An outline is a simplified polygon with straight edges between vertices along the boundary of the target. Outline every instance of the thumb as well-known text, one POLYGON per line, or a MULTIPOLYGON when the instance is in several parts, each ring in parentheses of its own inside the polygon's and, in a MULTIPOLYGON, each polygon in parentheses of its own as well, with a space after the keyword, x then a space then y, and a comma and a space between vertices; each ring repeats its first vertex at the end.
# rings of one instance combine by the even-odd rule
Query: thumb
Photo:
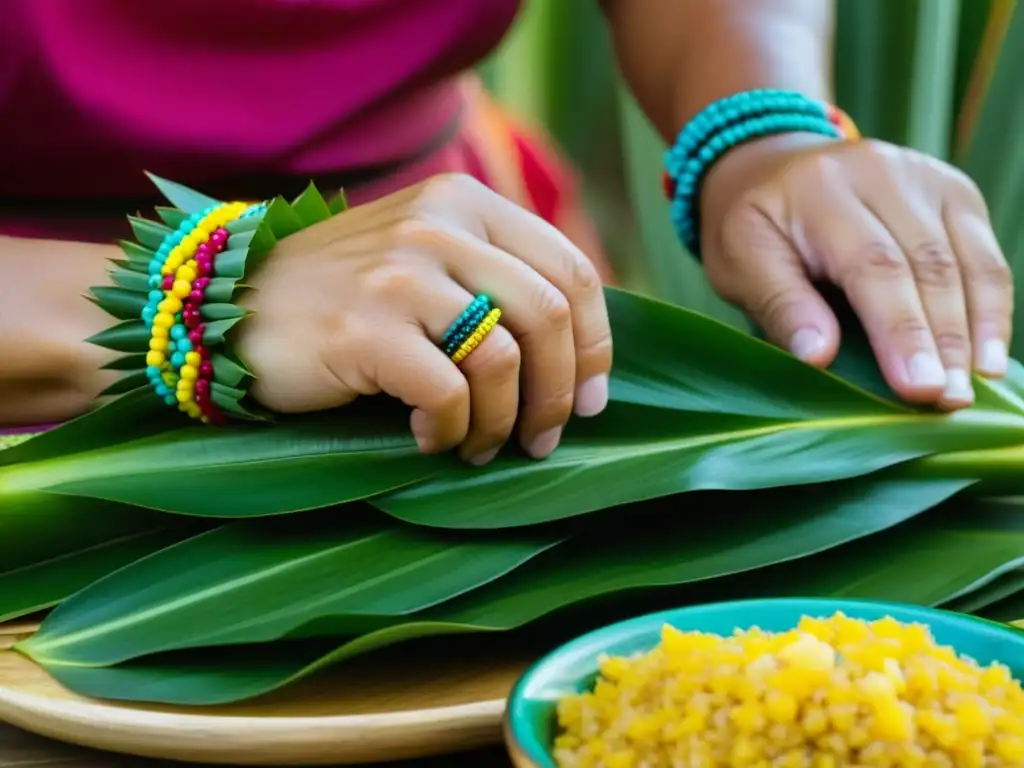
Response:
POLYGON ((727 279, 729 286, 723 295, 729 294, 762 330, 769 341, 788 350, 795 356, 813 365, 824 367, 833 361, 838 351, 840 339, 839 323, 832 309, 810 280, 802 259, 790 242, 767 217, 757 217, 756 221, 724 238, 723 245, 730 257, 726 260, 735 265, 727 279))

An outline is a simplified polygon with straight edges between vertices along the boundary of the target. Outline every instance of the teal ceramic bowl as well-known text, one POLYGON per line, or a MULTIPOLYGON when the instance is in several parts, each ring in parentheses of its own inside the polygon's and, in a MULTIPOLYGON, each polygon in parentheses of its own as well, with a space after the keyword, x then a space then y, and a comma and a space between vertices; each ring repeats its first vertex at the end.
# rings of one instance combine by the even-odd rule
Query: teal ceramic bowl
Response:
POLYGON ((556 727, 556 704, 563 696, 591 689, 597 675, 599 654, 624 655, 648 651, 659 643, 661 629, 666 623, 686 632, 695 630, 727 635, 736 629, 757 626, 766 631, 785 631, 793 628, 802 616, 829 617, 839 610, 853 618, 872 621, 889 615, 901 622, 928 624, 938 644, 949 645, 983 665, 998 661, 1009 666, 1018 680, 1024 676, 1024 632, 1012 627, 961 614, 902 604, 852 600, 806 599, 767 599, 699 605, 642 616, 590 632, 556 649, 529 668, 515 685, 508 701, 505 718, 505 740, 516 768, 557 768, 551 754, 556 727))

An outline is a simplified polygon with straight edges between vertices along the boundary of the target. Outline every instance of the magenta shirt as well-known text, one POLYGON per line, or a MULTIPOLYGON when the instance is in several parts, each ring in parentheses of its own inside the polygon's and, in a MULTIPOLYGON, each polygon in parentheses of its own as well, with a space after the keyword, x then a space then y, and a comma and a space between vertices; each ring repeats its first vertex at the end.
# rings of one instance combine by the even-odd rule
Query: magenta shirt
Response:
POLYGON ((373 166, 401 163, 400 170, 348 191, 357 203, 443 171, 472 171, 455 127, 463 101, 456 75, 478 61, 500 41, 518 11, 519 0, 6 0, 0 15, 0 235, 106 240, 127 234, 125 215, 157 201, 144 169, 210 191, 213 183, 234 177, 250 196, 272 196, 284 189, 258 189, 251 177, 323 179, 373 166))
POLYGON ((88 222, 67 216, 79 200, 151 200, 154 191, 142 173, 143 169, 204 188, 218 180, 258 176, 307 178, 344 173, 415 157, 403 172, 356 192, 356 198, 373 196, 443 170, 458 170, 458 153, 443 144, 456 121, 462 100, 454 75, 475 63, 498 43, 518 11, 519 0, 14 0, 4 4, 0 30, 0 234, 107 238, 107 231, 90 232, 88 222))

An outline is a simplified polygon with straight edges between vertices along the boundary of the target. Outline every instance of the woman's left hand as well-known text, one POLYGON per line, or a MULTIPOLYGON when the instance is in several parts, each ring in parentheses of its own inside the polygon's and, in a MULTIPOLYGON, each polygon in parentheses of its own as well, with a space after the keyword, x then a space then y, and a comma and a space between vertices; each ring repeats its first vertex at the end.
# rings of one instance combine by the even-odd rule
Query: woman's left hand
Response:
POLYGON ((838 352, 840 332, 836 317, 811 282, 828 281, 842 289, 863 325, 888 384, 905 400, 956 409, 973 403, 970 371, 997 378, 1006 372, 1013 300, 1012 276, 990 225, 986 204, 974 183, 960 171, 923 154, 876 141, 834 142, 801 133, 764 139, 732 150, 711 170, 702 190, 702 257, 713 286, 726 299, 742 307, 764 330, 769 339, 815 365, 828 365, 838 352))

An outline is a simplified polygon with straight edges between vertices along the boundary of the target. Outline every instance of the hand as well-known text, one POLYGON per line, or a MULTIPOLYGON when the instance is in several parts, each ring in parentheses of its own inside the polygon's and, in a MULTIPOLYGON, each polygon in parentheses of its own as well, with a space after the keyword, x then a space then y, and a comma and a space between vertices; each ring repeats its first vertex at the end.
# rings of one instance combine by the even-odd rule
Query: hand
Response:
POLYGON ((283 240, 251 279, 254 289, 244 302, 256 314, 239 326, 238 350, 255 374, 254 397, 278 413, 313 411, 345 405, 359 396, 385 392, 412 406, 411 428, 423 452, 439 452, 458 446, 463 457, 479 465, 490 460, 510 436, 519 416, 519 438, 527 452, 538 459, 553 451, 573 410, 582 417, 599 413, 607 403, 612 351, 609 323, 600 280, 585 256, 554 228, 465 176, 442 176, 353 209, 283 240), (503 312, 499 326, 458 366, 437 346, 445 331, 479 293, 486 293, 503 312))
POLYGON ((703 258, 710 281, 723 297, 741 306, 764 330, 769 339, 814 365, 829 365, 838 351, 840 330, 836 318, 811 281, 830 281, 842 289, 863 325, 887 382, 902 399, 954 409, 970 405, 974 398, 969 371, 1000 378, 1006 371, 1013 299, 1011 274, 991 228, 986 206, 976 186, 962 172, 922 154, 876 141, 841 143, 795 134, 766 139, 740 147, 726 155, 707 177, 701 198, 703 258))

